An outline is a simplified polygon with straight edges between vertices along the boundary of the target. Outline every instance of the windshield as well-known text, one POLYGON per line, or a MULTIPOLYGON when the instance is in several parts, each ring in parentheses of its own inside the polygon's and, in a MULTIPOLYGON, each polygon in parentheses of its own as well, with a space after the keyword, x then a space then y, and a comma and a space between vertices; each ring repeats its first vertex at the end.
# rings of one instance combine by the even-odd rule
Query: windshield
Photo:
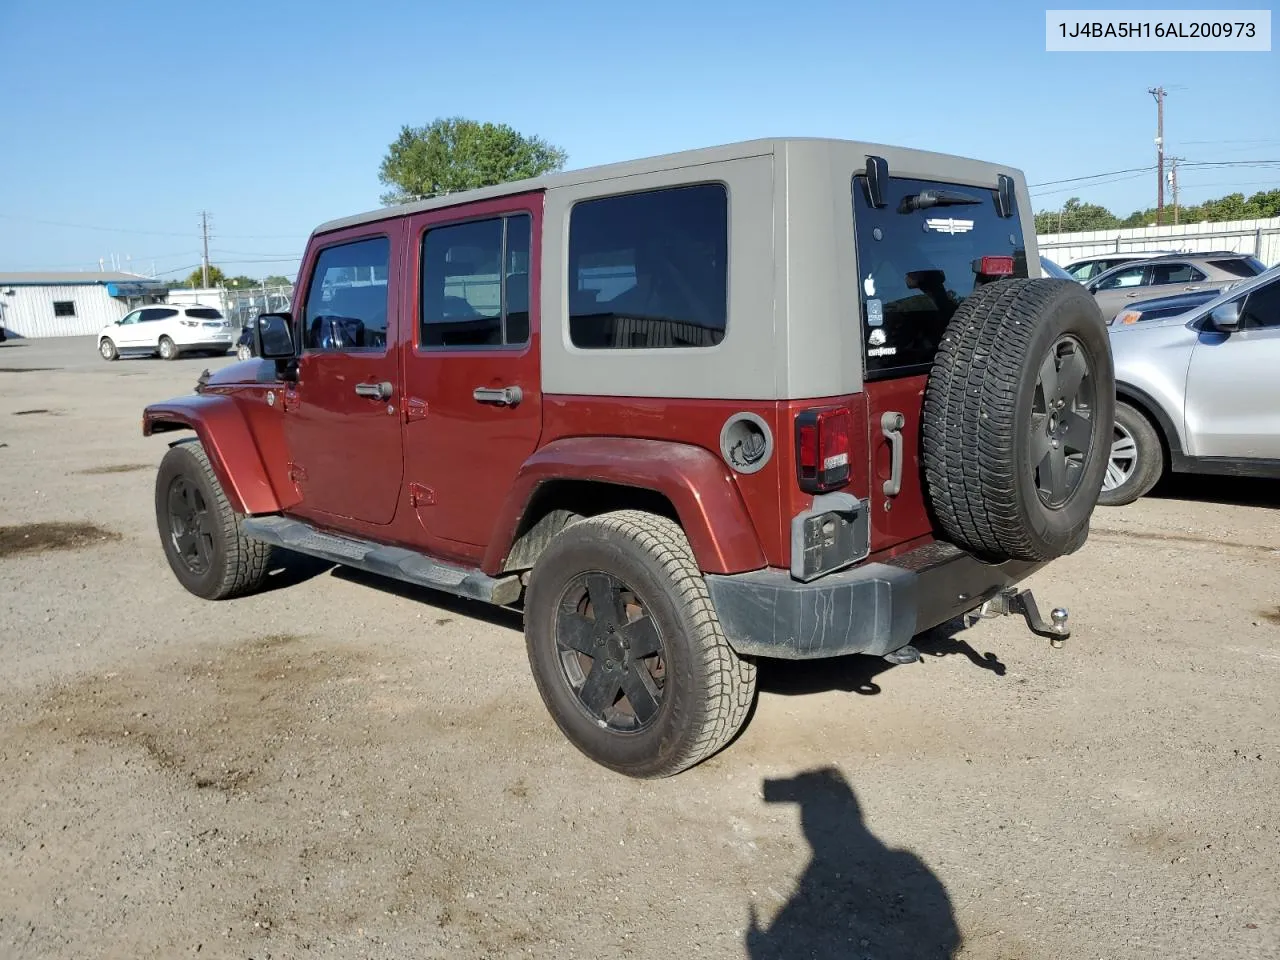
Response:
POLYGON ((867 379, 927 372, 949 321, 965 298, 981 283, 996 278, 980 276, 975 270, 983 257, 1012 257, 1015 277, 1029 276, 1019 215, 1001 219, 997 211, 993 189, 894 177, 885 184, 883 208, 870 205, 865 176, 855 176, 853 186, 855 225, 867 379))

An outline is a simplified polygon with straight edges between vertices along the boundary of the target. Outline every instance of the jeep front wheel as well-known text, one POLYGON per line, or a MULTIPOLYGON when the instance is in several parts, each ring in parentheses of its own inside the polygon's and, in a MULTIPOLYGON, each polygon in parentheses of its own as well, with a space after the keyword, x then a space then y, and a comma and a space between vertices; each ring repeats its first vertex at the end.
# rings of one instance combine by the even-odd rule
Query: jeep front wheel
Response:
POLYGON ((167 561, 178 580, 192 594, 210 600, 219 600, 247 594, 259 588, 266 577, 271 554, 270 545, 247 538, 241 530, 238 517, 229 504, 204 449, 197 440, 176 444, 165 455, 158 470, 155 494, 155 505, 158 530, 167 561))
POLYGON ((539 692, 558 727, 576 747, 595 762, 629 776, 647 778, 671 776, 698 763, 728 743, 742 726, 755 694, 756 665, 737 656, 725 638, 683 531, 669 519, 638 511, 621 511, 571 523, 546 547, 533 568, 525 608, 528 656, 539 692))

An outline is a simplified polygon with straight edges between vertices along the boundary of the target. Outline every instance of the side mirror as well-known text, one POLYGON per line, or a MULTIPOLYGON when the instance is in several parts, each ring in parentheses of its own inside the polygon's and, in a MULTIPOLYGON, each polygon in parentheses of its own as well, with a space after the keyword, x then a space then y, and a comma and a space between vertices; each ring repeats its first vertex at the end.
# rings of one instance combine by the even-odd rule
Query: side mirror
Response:
POLYGON ((1240 329, 1240 300, 1232 300, 1224 303, 1213 309, 1210 315, 1211 320, 1217 330, 1229 333, 1240 329))
POLYGON ((292 317, 286 313, 259 314, 254 324, 253 335, 255 352, 257 356, 264 359, 283 360, 293 359, 296 355, 296 351, 292 336, 292 317))

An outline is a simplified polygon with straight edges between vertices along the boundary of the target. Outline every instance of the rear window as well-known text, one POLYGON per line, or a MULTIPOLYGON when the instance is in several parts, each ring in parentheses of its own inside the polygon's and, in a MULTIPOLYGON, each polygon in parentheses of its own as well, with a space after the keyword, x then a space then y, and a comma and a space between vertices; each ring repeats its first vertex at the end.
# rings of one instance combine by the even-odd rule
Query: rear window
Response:
POLYGON ((1244 278, 1257 275, 1265 271, 1265 265, 1255 258, 1249 257, 1208 261, 1212 267, 1235 276, 1244 278))
POLYGON ((218 310, 211 308, 191 308, 186 310, 187 316, 200 319, 215 320, 223 319, 222 314, 218 310))
POLYGON ((871 206, 864 176, 855 176, 853 187, 861 307, 868 379, 927 372, 949 320, 979 282, 974 263, 984 256, 1013 256, 1015 277, 1029 276, 1019 214, 1004 219, 998 215, 992 189, 905 178, 890 177, 884 191, 885 207, 871 206), (917 198, 926 190, 947 201, 943 204, 921 207, 917 198))

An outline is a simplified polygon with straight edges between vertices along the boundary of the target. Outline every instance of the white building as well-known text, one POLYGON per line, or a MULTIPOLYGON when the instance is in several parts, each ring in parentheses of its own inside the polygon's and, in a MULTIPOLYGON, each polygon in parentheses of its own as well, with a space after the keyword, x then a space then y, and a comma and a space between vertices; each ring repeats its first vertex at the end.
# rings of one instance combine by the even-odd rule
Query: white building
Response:
POLYGON ((143 303, 162 302, 171 284, 127 273, 67 272, 63 273, 40 272, 36 273, 0 273, 0 324, 8 335, 26 338, 95 335, 103 326, 121 318, 130 310, 143 303))

